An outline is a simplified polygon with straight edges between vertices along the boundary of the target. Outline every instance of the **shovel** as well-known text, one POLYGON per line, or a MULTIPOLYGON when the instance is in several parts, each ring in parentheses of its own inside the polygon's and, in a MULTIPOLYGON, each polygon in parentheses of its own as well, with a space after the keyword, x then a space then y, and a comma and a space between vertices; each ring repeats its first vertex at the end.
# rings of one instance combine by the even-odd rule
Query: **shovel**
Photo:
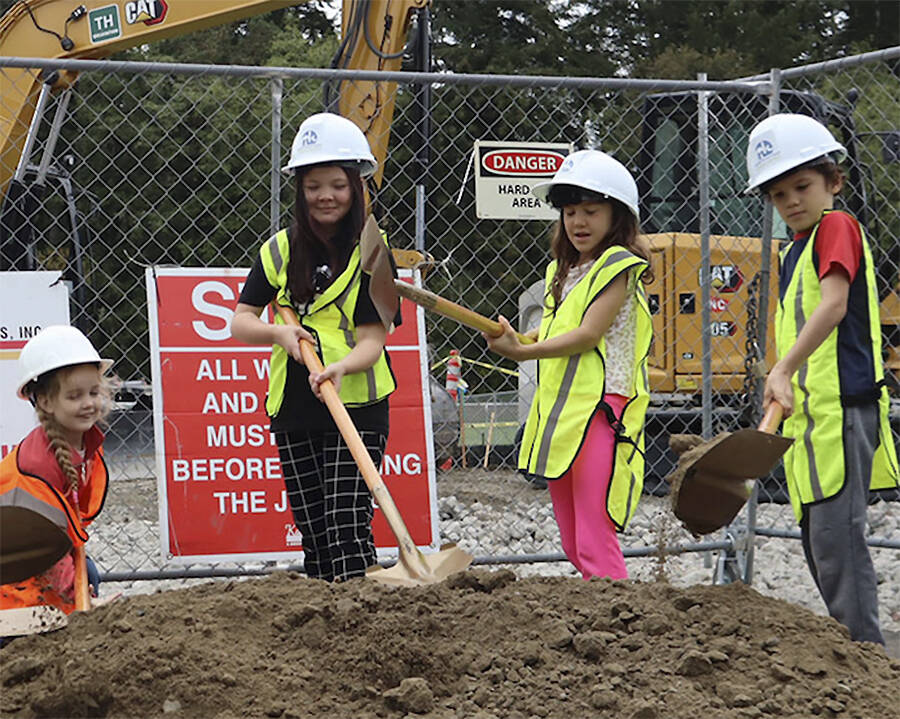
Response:
MULTIPOLYGON (((388 523, 398 543, 399 561, 392 568, 372 567, 367 570, 367 577, 389 584, 411 586, 440 582, 451 574, 464 570, 471 564, 473 557, 453 544, 444 545, 437 553, 425 555, 417 548, 410 535, 395 504, 357 431, 332 382, 327 380, 320 385, 320 392, 372 495, 388 523)), ((301 339, 300 344, 301 356, 310 372, 321 372, 324 368, 311 343, 301 339)), ((298 320, 290 308, 279 306, 277 311, 287 323, 297 325, 298 320)))
MULTIPOLYGON (((497 322, 469 309, 429 291, 399 280, 394 280, 394 284, 397 294, 427 309, 459 322, 464 325, 486 333, 494 337, 498 337, 503 334, 502 326, 497 322)), ((519 342, 523 344, 532 344, 535 340, 523 334, 515 332, 519 342)))
POLYGON ((666 478, 671 485, 671 497, 673 512, 694 535, 708 534, 730 524, 751 495, 755 479, 768 474, 792 444, 794 439, 774 434, 783 418, 783 407, 772 401, 757 430, 743 429, 730 433, 724 433, 708 441, 694 435, 672 435, 670 445, 676 451, 682 452, 677 468, 666 478))

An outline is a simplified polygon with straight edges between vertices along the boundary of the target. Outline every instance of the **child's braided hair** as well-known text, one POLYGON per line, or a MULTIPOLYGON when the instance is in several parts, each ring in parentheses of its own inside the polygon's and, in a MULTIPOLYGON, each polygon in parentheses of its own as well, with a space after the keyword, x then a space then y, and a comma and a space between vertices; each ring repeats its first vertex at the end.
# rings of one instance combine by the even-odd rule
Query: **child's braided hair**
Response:
POLYGON ((49 440, 50 447, 60 467, 68 480, 67 491, 78 487, 79 479, 79 473, 72 462, 70 445, 63 435, 61 427, 51 414, 36 405, 36 410, 39 421, 49 440))

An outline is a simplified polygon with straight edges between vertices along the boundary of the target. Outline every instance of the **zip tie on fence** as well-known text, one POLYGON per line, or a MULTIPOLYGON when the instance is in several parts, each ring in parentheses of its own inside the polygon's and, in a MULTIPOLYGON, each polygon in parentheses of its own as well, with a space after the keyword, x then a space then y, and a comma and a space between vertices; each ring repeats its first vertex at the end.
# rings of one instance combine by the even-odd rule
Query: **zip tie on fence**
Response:
MULTIPOLYGON (((460 356, 460 361, 495 370, 517 377, 519 376, 519 372, 498 366, 480 362, 460 356)), ((434 363, 430 368, 431 371, 438 369, 443 365, 449 361, 449 356, 434 363)))
POLYGON ((481 367, 494 370, 513 376, 518 377, 520 372, 497 366, 466 358, 460 355, 460 360, 463 362, 472 364, 481 367))
POLYGON ((483 422, 466 422, 466 428, 485 428, 493 426, 494 427, 518 427, 520 423, 515 421, 498 421, 490 422, 487 421, 483 422))

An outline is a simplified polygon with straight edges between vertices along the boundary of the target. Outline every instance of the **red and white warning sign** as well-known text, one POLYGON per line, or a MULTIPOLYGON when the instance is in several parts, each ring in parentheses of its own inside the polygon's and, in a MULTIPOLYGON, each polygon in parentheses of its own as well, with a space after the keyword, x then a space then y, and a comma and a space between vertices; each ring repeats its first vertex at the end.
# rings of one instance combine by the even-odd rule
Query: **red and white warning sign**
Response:
POLYGON ((558 212, 535 197, 531 192, 531 188, 538 183, 550 180, 574 147, 569 143, 504 142, 479 140, 475 142, 474 155, 476 170, 476 215, 482 219, 531 219, 552 220, 558 218, 558 212))
MULTIPOLYGON (((264 407, 271 347, 247 347, 230 336, 229 324, 248 269, 149 268, 146 275, 149 304, 161 542, 164 555, 174 562, 300 559, 303 545, 286 500, 280 463, 264 407)), ((390 435, 380 472, 417 546, 437 549, 437 511, 423 310, 410 302, 403 302, 403 323, 388 339, 387 346, 398 387, 390 400, 390 435)), ((379 555, 390 555, 397 542, 380 512, 376 510, 373 527, 379 555)))

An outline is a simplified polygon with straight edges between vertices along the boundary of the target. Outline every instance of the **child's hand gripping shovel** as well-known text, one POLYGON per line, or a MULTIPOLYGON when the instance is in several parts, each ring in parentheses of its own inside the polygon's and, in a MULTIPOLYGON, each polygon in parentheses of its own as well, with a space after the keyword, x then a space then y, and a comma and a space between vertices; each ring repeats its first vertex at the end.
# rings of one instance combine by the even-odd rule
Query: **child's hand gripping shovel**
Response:
POLYGON ((751 495, 755 478, 767 475, 793 443, 793 439, 774 434, 782 420, 783 408, 776 402, 771 402, 757 430, 743 429, 730 433, 724 433, 708 441, 694 435, 673 435, 669 442, 672 448, 682 453, 677 467, 666 479, 671 485, 671 505, 674 513, 693 535, 708 534, 731 523, 751 495))
MULTIPOLYGON (((415 545, 396 506, 357 431, 332 382, 327 380, 319 385, 320 392, 372 495, 388 523, 398 543, 399 561, 394 566, 387 569, 376 566, 367 570, 367 577, 386 583, 409 586, 439 582, 451 574, 464 570, 471 564, 473 557, 453 544, 444 545, 437 553, 425 555, 415 545)), ((386 328, 392 322, 399 305, 399 299, 393 286, 394 278, 389 251, 373 218, 370 216, 363 231, 360 242, 362 270, 369 275, 370 296, 386 328)), ((311 343, 300 339, 300 350, 304 363, 311 372, 323 372, 323 366, 311 343)), ((300 324, 294 312, 288 307, 279 306, 275 309, 286 323, 294 325, 300 324)))
MULTIPOLYGON (((432 311, 459 322, 464 325, 486 333, 494 337, 500 337, 503 333, 503 329, 499 323, 469 309, 422 288, 414 286, 401 280, 394 280, 394 285, 398 294, 430 311, 432 311)), ((523 344, 531 344, 535 340, 525 335, 515 332, 519 342, 523 344)))

